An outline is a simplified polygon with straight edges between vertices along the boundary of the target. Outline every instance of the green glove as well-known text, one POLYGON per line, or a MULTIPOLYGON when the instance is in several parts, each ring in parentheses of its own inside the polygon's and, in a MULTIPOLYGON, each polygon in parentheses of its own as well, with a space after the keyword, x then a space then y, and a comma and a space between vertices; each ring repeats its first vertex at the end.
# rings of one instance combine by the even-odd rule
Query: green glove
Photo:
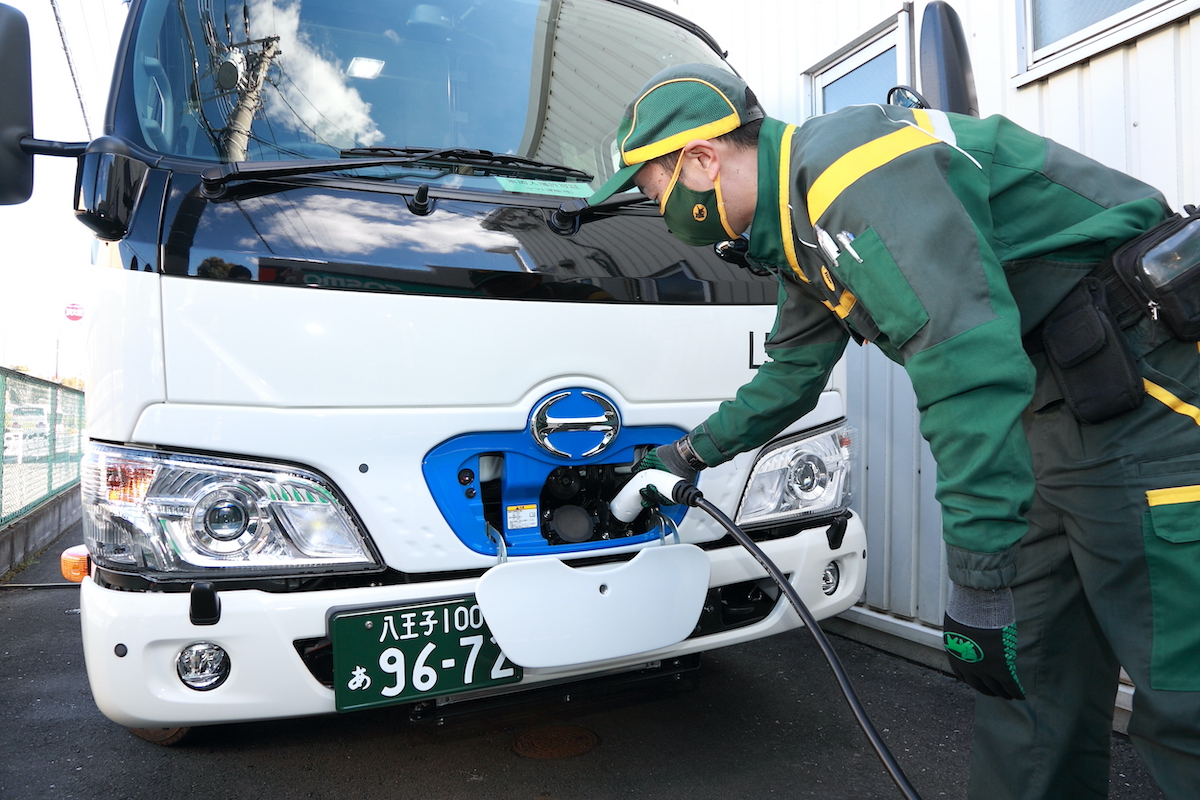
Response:
POLYGON ((644 456, 633 469, 635 473, 647 469, 659 469, 683 478, 690 483, 694 483, 698 470, 703 469, 707 466, 692 447, 689 438, 686 436, 669 444, 656 447, 644 456))
MULTIPOLYGON (((706 466, 702 459, 696 454, 686 436, 675 442, 657 447, 646 454, 634 467, 634 473, 649 469, 658 469, 683 478, 689 483, 695 484, 697 472, 706 466)), ((674 501, 655 491, 657 505, 672 505, 674 501)))
POLYGON ((1016 672, 1016 645, 1017 637, 1013 597, 1010 589, 980 590, 953 584, 944 620, 944 645, 949 655, 950 666, 955 675, 982 694, 1009 699, 1024 699, 1024 691, 1016 672))

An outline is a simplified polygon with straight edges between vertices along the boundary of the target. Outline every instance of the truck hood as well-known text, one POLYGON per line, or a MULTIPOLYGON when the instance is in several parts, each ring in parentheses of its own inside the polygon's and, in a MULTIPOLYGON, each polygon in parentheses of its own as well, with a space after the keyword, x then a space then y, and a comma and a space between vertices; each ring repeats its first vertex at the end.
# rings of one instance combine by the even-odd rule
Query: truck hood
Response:
POLYGON ((284 407, 454 407, 513 403, 537 386, 561 376, 592 376, 636 402, 719 399, 731 396, 762 360, 756 353, 772 323, 776 284, 716 258, 711 249, 684 246, 667 233, 657 215, 627 214, 589 223, 574 237, 558 236, 544 222, 551 208, 437 198, 431 215, 411 214, 401 195, 312 186, 280 188, 223 201, 206 201, 186 177, 175 180, 167 198, 163 248, 162 321, 167 402, 284 407))

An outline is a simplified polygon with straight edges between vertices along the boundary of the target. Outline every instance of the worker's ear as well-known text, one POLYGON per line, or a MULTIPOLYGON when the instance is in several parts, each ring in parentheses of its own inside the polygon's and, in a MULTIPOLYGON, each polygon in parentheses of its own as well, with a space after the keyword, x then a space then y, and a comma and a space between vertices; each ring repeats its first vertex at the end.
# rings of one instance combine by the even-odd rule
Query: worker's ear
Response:
POLYGON ((690 142, 683 147, 683 156, 693 161, 695 165, 710 181, 714 181, 720 169, 720 153, 711 140, 703 139, 698 139, 690 142))

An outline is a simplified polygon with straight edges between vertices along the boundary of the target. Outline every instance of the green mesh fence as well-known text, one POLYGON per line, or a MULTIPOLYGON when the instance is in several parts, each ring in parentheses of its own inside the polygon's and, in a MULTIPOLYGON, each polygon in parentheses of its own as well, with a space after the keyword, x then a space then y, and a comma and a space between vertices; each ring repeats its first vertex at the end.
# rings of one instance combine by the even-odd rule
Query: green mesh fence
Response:
POLYGON ((82 392, 6 369, 0 367, 0 396, 3 400, 3 442, 0 461, 0 526, 13 520, 48 498, 79 482, 84 430, 84 396, 82 392))

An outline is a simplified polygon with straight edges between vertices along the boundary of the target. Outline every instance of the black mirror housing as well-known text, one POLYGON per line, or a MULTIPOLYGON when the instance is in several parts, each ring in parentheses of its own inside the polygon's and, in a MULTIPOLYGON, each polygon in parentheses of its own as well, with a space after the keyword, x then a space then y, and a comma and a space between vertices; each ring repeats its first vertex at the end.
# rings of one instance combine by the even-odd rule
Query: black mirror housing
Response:
POLYGON ((123 142, 112 137, 104 136, 93 141, 78 161, 75 192, 75 217, 103 240, 115 241, 125 237, 141 192, 141 188, 149 168, 147 164, 129 155, 128 149, 123 142))
POLYGON ((27 20, 21 12, 11 6, 0 4, 0 75, 4 76, 0 83, 0 204, 18 204, 27 201, 32 193, 34 176, 33 155, 22 150, 21 140, 33 135, 32 90, 30 36, 27 20))
POLYGON ((945 0, 935 0, 927 5, 923 15, 920 37, 920 83, 923 96, 931 108, 978 117, 979 111, 967 40, 959 16, 945 0))
POLYGON ((931 109, 930 104, 920 93, 908 86, 899 85, 893 87, 888 91, 886 99, 887 104, 913 109, 931 109))

